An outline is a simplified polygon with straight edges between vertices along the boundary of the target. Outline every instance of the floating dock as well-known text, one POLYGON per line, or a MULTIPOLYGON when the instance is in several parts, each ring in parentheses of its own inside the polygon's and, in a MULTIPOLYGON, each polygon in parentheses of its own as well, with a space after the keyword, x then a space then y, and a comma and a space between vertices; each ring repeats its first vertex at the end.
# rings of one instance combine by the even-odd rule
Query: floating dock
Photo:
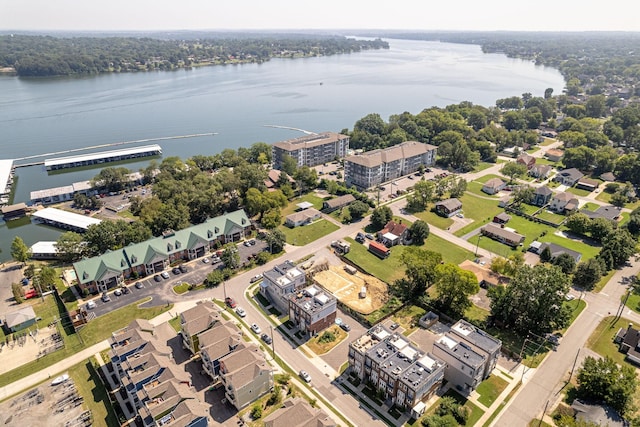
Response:
POLYGON ((162 155, 162 150, 160 146, 156 144, 151 145, 115 150, 92 153, 82 155, 63 157, 48 159, 44 161, 45 168, 49 171, 88 166, 105 163, 146 157, 158 155, 162 155))
POLYGON ((10 193, 13 180, 13 159, 0 159, 0 205, 8 204, 8 197, 10 193))
POLYGON ((73 213, 54 208, 45 208, 31 214, 38 220, 43 223, 67 230, 82 232, 86 231, 90 225, 99 224, 102 220, 86 216, 73 213))

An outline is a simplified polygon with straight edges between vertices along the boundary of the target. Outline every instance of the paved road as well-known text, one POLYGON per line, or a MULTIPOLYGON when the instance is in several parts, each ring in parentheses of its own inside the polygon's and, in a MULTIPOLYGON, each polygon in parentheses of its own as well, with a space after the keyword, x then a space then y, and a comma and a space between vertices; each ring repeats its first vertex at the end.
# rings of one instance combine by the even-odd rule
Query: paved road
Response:
MULTIPOLYGON (((540 417, 548 400, 550 409, 561 396, 561 391, 564 386, 574 362, 578 356, 576 367, 580 366, 582 360, 589 352, 584 348, 588 338, 603 318, 616 313, 620 305, 620 298, 627 291, 626 281, 622 278, 636 275, 640 270, 640 261, 634 260, 627 266, 617 271, 599 294, 585 293, 584 298, 587 303, 587 307, 573 323, 564 336, 557 350, 550 353, 529 379, 525 379, 525 384, 511 401, 508 406, 492 425, 499 426, 528 426, 532 419, 540 417)), ((622 316, 636 322, 640 322, 640 315, 626 308, 622 316)))

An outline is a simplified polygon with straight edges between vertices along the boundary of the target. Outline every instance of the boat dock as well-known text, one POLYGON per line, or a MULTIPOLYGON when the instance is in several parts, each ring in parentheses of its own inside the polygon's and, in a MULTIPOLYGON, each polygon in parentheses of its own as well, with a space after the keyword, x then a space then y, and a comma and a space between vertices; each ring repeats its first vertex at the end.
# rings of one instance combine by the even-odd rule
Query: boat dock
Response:
POLYGON ((58 158, 46 159, 44 163, 46 170, 51 171, 86 166, 124 160, 153 156, 162 154, 162 150, 160 146, 156 144, 151 145, 115 150, 92 153, 75 156, 62 157, 58 158))
POLYGON ((86 231, 90 225, 99 224, 102 220, 54 208, 44 208, 33 213, 32 216, 36 218, 40 222, 67 230, 82 232, 86 231))

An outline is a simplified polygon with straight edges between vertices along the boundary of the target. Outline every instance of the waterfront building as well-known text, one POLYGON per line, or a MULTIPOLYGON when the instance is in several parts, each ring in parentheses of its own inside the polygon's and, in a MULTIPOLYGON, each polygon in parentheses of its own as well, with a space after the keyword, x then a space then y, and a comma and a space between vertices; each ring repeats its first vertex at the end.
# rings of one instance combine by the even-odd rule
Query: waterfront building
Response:
POLYGON ((161 155, 162 151, 161 146, 155 144, 145 146, 126 148, 115 150, 84 154, 75 156, 70 156, 48 159, 43 162, 47 171, 89 166, 106 163, 141 158, 151 156, 161 155))
POLYGON ((305 166, 311 167, 333 161, 339 158, 345 157, 349 148, 349 137, 345 135, 332 132, 326 132, 318 134, 308 135, 280 142, 274 143, 272 147, 273 169, 281 170, 283 165, 283 160, 287 155, 296 161, 298 167, 305 166))
POLYGON ((436 159, 437 147, 432 145, 414 141, 407 141, 400 144, 383 149, 378 149, 347 157, 344 161, 345 183, 347 187, 354 186, 360 190, 365 190, 406 175, 416 172, 421 166, 426 167, 433 165, 436 159))

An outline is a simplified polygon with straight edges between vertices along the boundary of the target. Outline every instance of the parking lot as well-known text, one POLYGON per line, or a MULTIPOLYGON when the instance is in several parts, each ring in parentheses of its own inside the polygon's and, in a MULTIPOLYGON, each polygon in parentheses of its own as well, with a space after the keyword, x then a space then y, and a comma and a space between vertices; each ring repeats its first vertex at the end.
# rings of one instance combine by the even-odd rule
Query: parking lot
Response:
POLYGON ((434 179, 438 176, 445 174, 449 175, 452 174, 444 169, 434 167, 430 167, 428 172, 423 172, 425 173, 417 177, 416 173, 399 178, 389 182, 383 183, 377 188, 367 191, 367 195, 377 201, 379 196, 380 203, 397 197, 398 191, 402 192, 406 192, 409 188, 414 186, 416 182, 422 179, 429 180, 434 179))

